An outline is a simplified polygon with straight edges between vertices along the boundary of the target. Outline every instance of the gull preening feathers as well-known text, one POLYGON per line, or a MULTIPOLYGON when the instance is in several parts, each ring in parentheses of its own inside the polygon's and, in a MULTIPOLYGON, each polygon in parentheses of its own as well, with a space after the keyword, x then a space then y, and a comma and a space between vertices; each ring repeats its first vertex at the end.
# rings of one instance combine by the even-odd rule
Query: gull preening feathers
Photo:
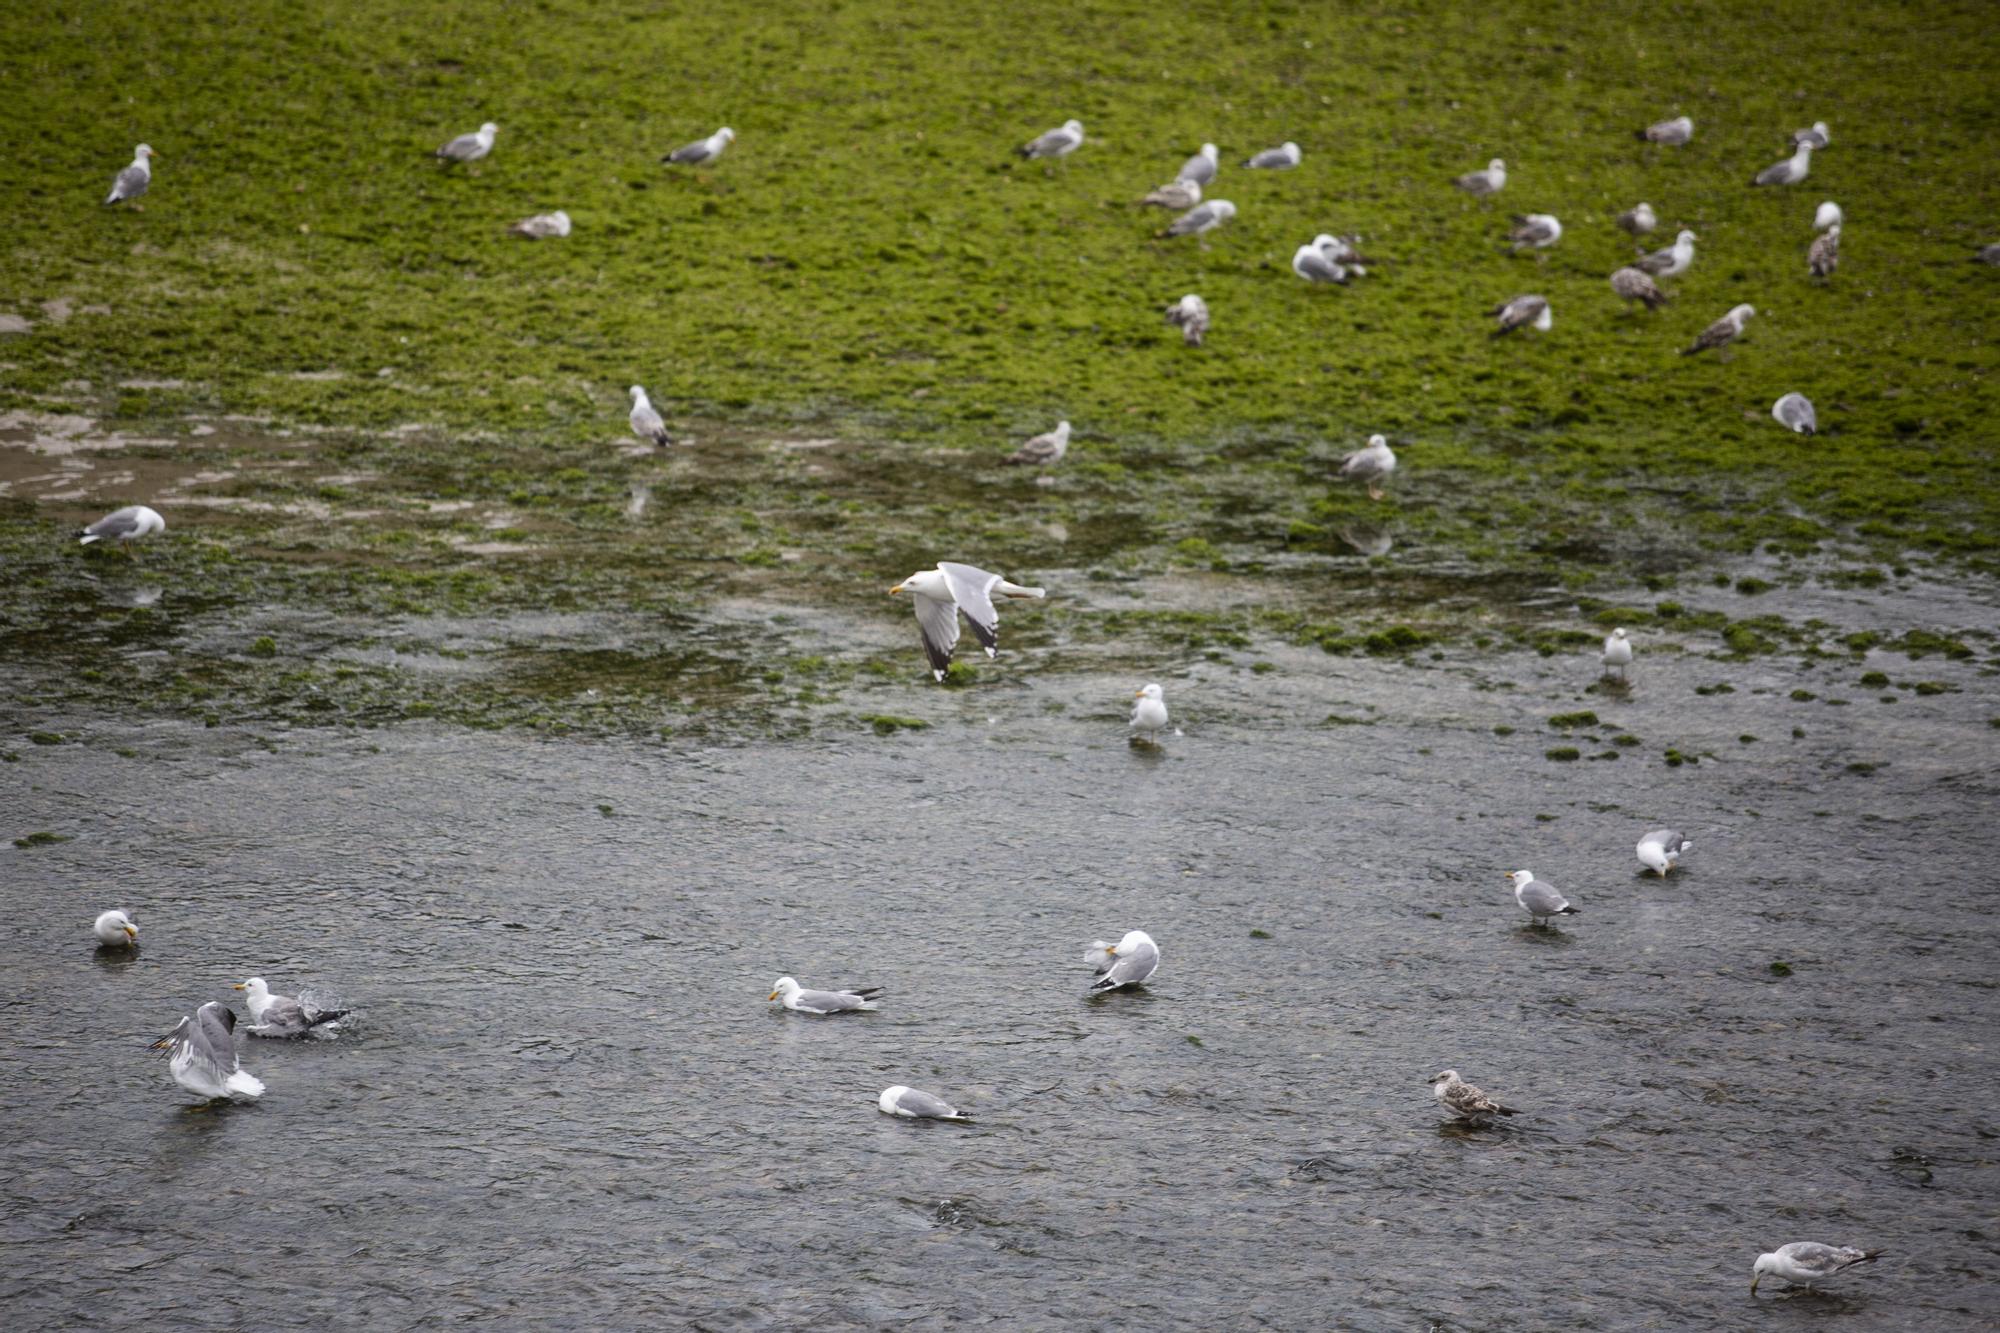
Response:
POLYGON ((1333 259, 1316 243, 1307 243, 1297 248, 1292 261, 1292 269, 1296 275, 1310 283, 1319 284, 1345 284, 1347 280, 1347 270, 1333 259))
POLYGON ((1460 175, 1453 180, 1456 187, 1475 196, 1490 196, 1503 188, 1508 178, 1504 160, 1496 158, 1490 161, 1486 169, 1460 175))
POLYGON ((166 525, 161 515, 151 508, 142 504, 121 508, 89 525, 80 533, 79 544, 87 545, 100 540, 111 539, 123 543, 139 540, 163 531, 166 525))
POLYGON ((123 909, 113 909, 101 913, 94 921, 93 934, 102 945, 117 947, 130 947, 138 944, 138 927, 123 909))
POLYGON ((1380 485, 1397 469, 1397 459, 1383 434, 1370 435, 1365 447, 1345 455, 1337 475, 1344 480, 1359 480, 1366 484, 1370 498, 1377 501, 1383 500, 1385 494, 1380 485))
POLYGON ((1809 141, 1801 141, 1797 145, 1792 156, 1760 171, 1753 179, 1752 186, 1774 186, 1795 184, 1807 178, 1810 168, 1810 158, 1815 146, 1809 141))
POLYGON ((1202 235, 1236 216, 1237 208, 1231 201, 1218 199, 1205 202, 1176 218, 1164 231, 1166 236, 1202 235))
POLYGON ((706 138, 683 145, 661 159, 663 163, 695 166, 712 163, 736 137, 734 129, 724 126, 706 138))
POLYGON ((1692 845, 1678 830, 1658 829, 1646 833, 1636 845, 1636 856, 1643 866, 1664 878, 1692 845))
POLYGON ((1773 418, 1794 433, 1816 435, 1816 411, 1810 400, 1799 392, 1789 392, 1775 402, 1772 411, 1773 418))
POLYGON ((1603 642, 1602 662, 1607 676, 1611 668, 1616 667, 1622 677, 1626 676, 1634 655, 1634 648, 1624 628, 1615 628, 1603 642))
POLYGON ((1164 700, 1162 687, 1156 683, 1149 683, 1134 694, 1135 701, 1131 715, 1129 725, 1134 736, 1152 740, 1169 726, 1170 718, 1164 700))
POLYGON ((252 977, 245 982, 234 985, 233 989, 246 992, 246 1004, 251 1021, 248 1031, 260 1037, 287 1038, 306 1036, 315 1029, 333 1023, 348 1014, 350 1010, 322 1010, 295 997, 274 994, 262 977, 252 977))
POLYGON ((1821 203, 1815 212, 1814 225, 1815 230, 1823 231, 1832 226, 1842 223, 1844 219, 1843 211, 1837 203, 1829 200, 1821 203))
POLYGON ((1755 308, 1748 304, 1740 304, 1705 329, 1691 346, 1682 350, 1682 355, 1692 355, 1705 350, 1722 348, 1741 335, 1748 318, 1756 314, 1755 308))
POLYGON ((1545 925, 1551 916, 1577 914, 1577 911, 1559 891, 1545 881, 1536 879, 1531 871, 1525 869, 1509 873, 1508 878, 1513 885, 1517 902, 1530 916, 1532 925, 1545 925))
POLYGON ((633 433, 659 447, 664 448, 672 444, 672 439, 660 414, 651 404, 646 391, 642 386, 634 385, 628 390, 633 403, 628 420, 633 433))
POLYGON ((1562 225, 1555 216, 1542 214, 1514 215, 1515 227, 1509 231, 1509 239, 1513 244, 1513 251, 1518 254, 1529 248, 1546 248, 1555 244, 1562 235, 1562 225))
POLYGON ((1752 1296, 1763 1276, 1772 1276, 1797 1286, 1812 1287, 1860 1264, 1873 1261, 1885 1253, 1883 1249, 1869 1250, 1851 1246, 1832 1246, 1817 1242, 1793 1242, 1758 1257, 1753 1267, 1752 1296))
POLYGON ((1184 344, 1191 346, 1200 346, 1210 325, 1210 315, 1208 306, 1200 296, 1191 293, 1183 296, 1178 302, 1165 306, 1165 318, 1167 323, 1181 328, 1184 344))
POLYGON ((1657 217, 1651 205, 1642 201, 1633 208, 1616 215, 1614 221, 1622 229, 1635 236, 1651 233, 1657 226, 1657 217))
POLYGON ((1684 115, 1655 123, 1635 132, 1637 139, 1662 144, 1676 146, 1683 145, 1691 140, 1694 130, 1694 123, 1690 117, 1684 115))
POLYGON ((224 1005, 213 1001, 201 1005, 193 1015, 185 1016, 173 1030, 152 1043, 150 1048, 169 1054, 170 1071, 177 1084, 209 1101, 227 1097, 254 1100, 265 1091, 262 1081, 241 1070, 232 1036, 236 1020, 234 1013, 224 1005))
POLYGON ((1809 274, 1814 277, 1824 279, 1830 277, 1839 263, 1839 243, 1842 230, 1841 224, 1835 223, 1809 244, 1807 257, 1809 274))
POLYGON ((879 1095, 877 1105, 882 1112, 902 1118, 932 1119, 961 1123, 971 1123, 971 1117, 959 1113, 955 1107, 934 1095, 902 1085, 895 1085, 886 1089, 879 1095))
POLYGON ((1656 310, 1669 299, 1668 294, 1662 291, 1648 274, 1636 267, 1626 266, 1616 270, 1610 275, 1609 282, 1614 293, 1628 302, 1640 301, 1650 310, 1656 310))
POLYGON ((1045 132, 1017 150, 1024 159, 1065 157, 1083 143, 1085 138, 1083 124, 1078 120, 1072 118, 1059 127, 1045 132))
POLYGON ((1214 143, 1204 143, 1198 152, 1184 163, 1177 175, 1176 179, 1202 186, 1210 184, 1216 177, 1218 170, 1218 149, 1214 143))
POLYGON ((1808 145, 1815 150, 1827 148, 1830 142, 1830 135, 1827 124, 1822 121, 1818 121, 1808 128, 1793 131, 1789 139, 1795 148, 1802 145, 1808 145))
POLYGON ((1102 993, 1145 982, 1159 967, 1160 953, 1153 939, 1144 931, 1134 930, 1128 932, 1115 944, 1100 940, 1092 942, 1084 960, 1093 966, 1098 975, 1089 989, 1091 993, 1102 993))
POLYGON ((1524 294, 1513 298, 1487 313, 1498 319, 1498 327, 1491 336, 1498 337, 1511 333, 1525 326, 1545 332, 1552 328, 1552 310, 1546 297, 1534 294, 1524 294))
POLYGON ((1071 434, 1071 424, 1066 420, 1061 420, 1053 431, 1038 435, 1026 441, 1012 454, 1001 461, 1006 465, 1052 466, 1061 461, 1066 452, 1071 434))
POLYGON ((1202 188, 1199 183, 1191 180, 1179 179, 1150 191, 1140 203, 1176 210, 1184 210, 1202 202, 1202 188))
POLYGON ((1463 1080, 1456 1070, 1448 1069, 1432 1077, 1429 1081, 1433 1086, 1435 1100, 1459 1118, 1471 1121, 1480 1121, 1491 1115, 1511 1116, 1517 1113, 1514 1109, 1501 1104, 1486 1095, 1482 1090, 1463 1080))
POLYGON ((533 216, 515 223, 509 228, 511 233, 533 239, 568 237, 571 232, 571 221, 566 211, 558 210, 551 213, 533 216))
POLYGON ((1697 236, 1690 230, 1682 229, 1669 247, 1644 255, 1636 261, 1634 266, 1651 275, 1662 278, 1675 277, 1686 271, 1694 259, 1694 246, 1697 236))
POLYGON ((782 1002, 783 1007, 789 1010, 819 1015, 853 1012, 875 1011, 879 1006, 873 1002, 883 994, 882 987, 863 987, 850 990, 826 991, 804 989, 793 977, 785 976, 775 982, 769 1000, 782 1002))
POLYGON ((1288 141, 1278 147, 1264 150, 1257 153, 1243 163, 1244 168, 1255 169, 1289 169, 1297 166, 1301 160, 1302 154, 1298 144, 1288 141))
POLYGON ((498 127, 496 123, 486 122, 475 133, 459 135, 435 150, 434 156, 448 162, 468 163, 486 157, 493 148, 498 127))
POLYGON ((893 596, 906 591, 911 593, 923 645, 935 679, 942 683, 960 634, 958 614, 963 613, 989 658, 997 656, 998 616, 991 597, 996 593, 1009 599, 1040 599, 1046 596, 1045 589, 1018 586, 997 575, 962 563, 941 562, 933 569, 916 572, 888 591, 893 596))
POLYGON ((148 144, 137 144, 132 163, 119 171, 115 177, 111 190, 104 202, 106 206, 136 199, 149 190, 151 173, 150 160, 154 155, 154 151, 148 144))
POLYGON ((1367 265, 1374 265, 1376 261, 1361 254, 1353 247, 1364 238, 1357 236, 1340 236, 1329 233, 1321 233, 1314 238, 1314 243, 1329 259, 1342 266, 1349 276, 1367 276, 1367 265))

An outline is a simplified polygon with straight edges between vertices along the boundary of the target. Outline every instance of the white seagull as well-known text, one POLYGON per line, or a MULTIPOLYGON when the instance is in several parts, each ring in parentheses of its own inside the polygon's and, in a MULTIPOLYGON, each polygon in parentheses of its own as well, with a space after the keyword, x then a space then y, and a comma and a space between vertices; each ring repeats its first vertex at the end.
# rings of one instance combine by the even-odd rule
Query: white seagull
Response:
POLYGON ((1152 191, 1142 199, 1140 203, 1176 210, 1184 210, 1202 202, 1202 188, 1199 183, 1191 180, 1178 179, 1152 191))
POLYGON ((881 987, 863 987, 850 990, 826 991, 804 989, 793 977, 785 976, 775 982, 768 1000, 781 1001, 785 1009, 817 1015, 878 1010, 875 1001, 883 993, 881 987))
POLYGON ((1650 203, 1642 201, 1633 208, 1617 215, 1614 219, 1617 225, 1632 235, 1650 234, 1657 226, 1657 217, 1650 203))
POLYGON ((1380 485, 1397 469, 1397 459, 1383 434, 1370 435, 1365 448, 1345 455, 1337 475, 1344 480, 1360 480, 1366 484, 1370 498, 1379 502, 1386 496, 1380 485))
POLYGON ((706 138, 681 146, 661 159, 662 163, 694 166, 712 163, 736 137, 734 130, 725 126, 706 138))
POLYGON ((1793 147, 1808 144, 1815 150, 1827 148, 1830 142, 1830 134, 1826 122, 1818 121, 1808 128, 1793 131, 1790 137, 1793 147))
POLYGON ((1565 897, 1547 882, 1536 879, 1531 871, 1525 869, 1510 873, 1507 878, 1513 883, 1517 903, 1531 915, 1531 924, 1546 925, 1549 917, 1578 913, 1565 897))
POLYGON ((150 160, 154 155, 154 150, 148 145, 143 143, 136 146, 133 162, 117 173, 108 197, 104 201, 106 206, 136 199, 149 190, 151 173, 150 160))
POLYGON ((1669 299, 1668 295, 1660 289, 1649 275, 1637 267, 1627 266, 1616 270, 1609 276, 1609 283, 1614 293, 1628 302, 1636 300, 1642 302, 1650 310, 1657 309, 1669 299))
POLYGON ((885 1113, 902 1118, 933 1119, 961 1123, 970 1123, 971 1117, 959 1113, 955 1107, 934 1095, 902 1085, 895 1085, 884 1090, 878 1097, 878 1108, 885 1113))
POLYGON ((1498 319, 1498 327, 1492 336, 1497 338, 1527 326, 1546 333, 1552 326, 1552 310, 1546 297, 1533 294, 1524 294, 1513 298, 1487 313, 1498 319))
POLYGON ((1468 173, 1455 178, 1454 183, 1458 188, 1476 196, 1486 196, 1494 194, 1503 188, 1508 178, 1504 160, 1496 158, 1491 160, 1485 170, 1468 173))
POLYGON ((1753 1267, 1752 1295, 1763 1276, 1772 1276, 1798 1286, 1810 1287, 1825 1281, 1854 1266, 1875 1260, 1887 1251, 1879 1249, 1870 1251, 1851 1246, 1836 1247, 1816 1242, 1793 1242, 1758 1257, 1753 1267))
POLYGON ((1346 269, 1327 255, 1317 244, 1309 243, 1300 246, 1295 252, 1292 262, 1292 268, 1295 274, 1310 283, 1319 284, 1344 284, 1348 281, 1346 269))
POLYGON ((1082 144, 1085 138, 1082 122, 1072 118, 1057 128, 1045 132, 1017 150, 1024 159, 1065 157, 1082 144))
POLYGON ((1491 1115, 1512 1116, 1517 1114, 1516 1110, 1493 1100, 1477 1087, 1464 1081, 1456 1070, 1448 1069, 1433 1076, 1429 1081, 1433 1085, 1435 1099, 1459 1118, 1477 1122, 1491 1115))
POLYGON ((1562 235, 1562 225, 1555 216, 1542 214, 1514 215, 1515 226, 1508 235, 1516 254, 1531 248, 1546 248, 1555 244, 1562 235))
POLYGON ((1640 140, 1675 146, 1683 145, 1691 140, 1694 130, 1694 123, 1690 117, 1684 115, 1656 123, 1634 133, 1640 140))
POLYGON ((1810 400, 1799 392, 1788 392, 1773 404, 1772 414, 1775 419, 1794 433, 1816 435, 1816 411, 1810 400))
POLYGON ((1061 420, 1053 431, 1036 436, 1026 441, 1012 454, 1001 461, 1006 465, 1053 466, 1064 458, 1071 435, 1071 424, 1066 420, 1061 420))
POLYGON ((1210 325, 1210 313, 1205 301, 1198 295, 1190 293, 1165 308, 1166 323, 1181 327, 1184 344, 1191 346, 1200 346, 1210 325))
POLYGON ((84 546, 103 539, 113 539, 123 543, 139 540, 163 531, 166 525, 161 515, 151 508, 142 504, 121 508, 89 525, 80 534, 79 542, 84 546))
POLYGON ((936 680, 942 683, 960 634, 958 614, 962 611, 989 658, 997 656, 998 615, 991 599, 994 593, 1010 599, 1040 599, 1046 597, 1045 589, 1018 586, 997 575, 962 563, 940 562, 935 569, 916 572, 889 590, 891 596, 908 591, 912 597, 923 645, 936 680))
POLYGON ((1353 247, 1364 238, 1357 236, 1338 236, 1327 232, 1316 235, 1313 243, 1331 260, 1343 267, 1349 276, 1367 276, 1366 266, 1377 262, 1361 254, 1353 247))
POLYGON ((290 1038, 308 1035, 313 1029, 336 1022, 351 1010, 323 1010, 298 998, 272 993, 263 977, 251 977, 246 982, 234 984, 233 989, 246 992, 246 1004, 251 1021, 248 1031, 260 1037, 290 1038))
POLYGON ((1134 694, 1135 702, 1129 724, 1133 734, 1144 733, 1144 739, 1151 740, 1168 727, 1170 720, 1168 710, 1164 702, 1162 687, 1156 683, 1149 683, 1134 694))
POLYGON ((551 213, 531 217, 515 223, 509 229, 511 233, 534 239, 567 237, 571 232, 571 221, 566 211, 558 210, 551 213))
POLYGON ((1607 675, 1612 667, 1617 667, 1622 677, 1626 675, 1634 656, 1634 648, 1624 628, 1615 628, 1603 643, 1602 661, 1607 675))
POLYGON ((178 1085, 207 1100, 226 1098, 257 1099, 265 1090, 262 1082, 240 1068, 232 1036, 236 1020, 233 1011, 213 1000, 204 1004, 192 1015, 184 1017, 172 1031, 153 1042, 149 1048, 169 1053, 170 1072, 178 1085))
POLYGON ((1771 186, 1795 184, 1806 179, 1809 173, 1810 158, 1815 146, 1809 141, 1800 141, 1791 157, 1770 166, 1759 172, 1753 179, 1752 186, 1771 186))
POLYGON ((496 123, 486 122, 474 133, 457 136, 436 150, 433 156, 449 162, 468 163, 482 158, 489 154, 493 147, 498 127, 496 123))
POLYGON ((1159 967, 1160 953, 1153 939, 1144 931, 1128 931, 1115 945, 1101 940, 1093 942, 1087 953, 1085 961, 1093 966, 1098 975, 1090 988, 1091 993, 1109 992, 1126 986, 1144 983, 1159 967))
POLYGON ((1658 829, 1646 833, 1636 845, 1636 857, 1646 868, 1665 878, 1692 845, 1679 831, 1668 829, 1658 829))
POLYGON ((1178 172, 1177 179, 1201 186, 1209 185, 1216 177, 1218 170, 1218 149, 1214 143, 1204 143, 1198 153, 1188 159, 1178 172))
POLYGON ((1808 269, 1811 276, 1823 279, 1830 277, 1839 262, 1839 243, 1842 230, 1842 225, 1837 222, 1810 243, 1808 250, 1808 269))
POLYGON ((650 402, 646 391, 642 386, 634 385, 628 390, 633 403, 628 420, 634 434, 662 448, 671 445, 672 441, 662 417, 650 402))
POLYGON ((1843 211, 1837 203, 1829 200, 1821 203, 1815 212, 1814 229, 1823 231, 1832 226, 1840 224, 1844 221, 1843 211))
POLYGON ((1214 200, 1205 202, 1176 218, 1165 230, 1165 235, 1172 236, 1199 235, 1204 234, 1236 216, 1236 206, 1229 200, 1214 200))
POLYGON ((1264 150, 1257 153, 1243 163, 1244 168, 1255 169, 1289 169, 1297 166, 1302 158, 1301 150, 1295 142, 1287 141, 1278 147, 1264 150))
POLYGON ((1694 344, 1682 350, 1682 355, 1692 355, 1705 350, 1721 348, 1740 336, 1748 319, 1756 314, 1754 306, 1747 304, 1740 304, 1712 324, 1701 333, 1694 344))
POLYGON ((1694 257, 1694 246, 1697 236, 1690 230, 1683 229, 1677 235, 1672 245, 1639 258, 1634 266, 1656 277, 1663 278, 1678 276, 1690 267, 1694 257))
POLYGON ((93 923, 93 934, 102 945, 119 947, 129 947, 138 944, 138 929, 135 923, 122 908, 102 912, 93 923))

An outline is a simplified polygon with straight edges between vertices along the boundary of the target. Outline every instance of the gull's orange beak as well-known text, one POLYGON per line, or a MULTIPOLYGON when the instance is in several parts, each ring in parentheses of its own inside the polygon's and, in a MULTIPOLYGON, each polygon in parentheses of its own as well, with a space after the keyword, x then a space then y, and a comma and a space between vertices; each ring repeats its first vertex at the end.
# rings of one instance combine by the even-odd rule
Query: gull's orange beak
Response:
POLYGON ((767 1001, 776 1001, 779 997, 779 992, 774 991, 767 997, 767 1001))
POLYGON ((897 595, 902 591, 904 585, 899 584, 889 589, 889 595, 897 595))
POLYGON ((1141 690, 1139 691, 1135 691, 1133 698, 1138 698, 1143 697, 1145 691, 1141 690))
POLYGON ((136 927, 126 926, 122 928, 128 939, 136 941, 137 935, 136 927))
POLYGON ((242 991, 247 989, 246 984, 239 983, 234 985, 230 988, 237 991, 242 991))

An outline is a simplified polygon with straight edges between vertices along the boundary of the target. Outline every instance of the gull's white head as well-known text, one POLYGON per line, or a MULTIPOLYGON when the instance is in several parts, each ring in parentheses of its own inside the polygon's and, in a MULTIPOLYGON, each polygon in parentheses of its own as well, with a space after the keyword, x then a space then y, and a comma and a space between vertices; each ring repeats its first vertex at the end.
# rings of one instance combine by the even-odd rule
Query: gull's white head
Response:
POLYGON ((898 1114, 897 1102, 902 1094, 911 1090, 905 1085, 894 1085, 884 1090, 878 1097, 878 1108, 885 1113, 898 1114))
POLYGON ((1447 1069, 1436 1074, 1427 1081, 1438 1086, 1439 1096, 1443 1093, 1444 1086, 1459 1080, 1460 1074, 1454 1069, 1447 1069))
POLYGON ((1808 158, 1815 148, 1814 142, 1810 139, 1804 139, 1797 146, 1795 157, 1802 159, 1808 158))
POLYGON ((1217 145, 1210 143, 1204 143, 1201 147, 1199 155, 1213 162, 1217 161, 1219 154, 1217 145))
POLYGON ((1499 172, 1505 172, 1505 163, 1503 159, 1495 158, 1490 161, 1488 167, 1488 171, 1499 172))
POLYGON ((948 583, 942 571, 933 569, 913 573, 888 591, 893 596, 905 591, 943 601, 953 601, 948 583))
POLYGON ((645 400, 647 395, 645 390, 642 386, 634 385, 629 388, 629 394, 637 403, 645 400))
POLYGON ((1647 868, 1664 877, 1669 873, 1672 863, 1661 844, 1649 841, 1640 843, 1636 849, 1637 857, 1647 868))
POLYGON ((143 162, 154 155, 154 151, 149 144, 140 143, 135 149, 135 161, 143 162))
POLYGON ((1517 890, 1523 888, 1534 879, 1532 871, 1524 869, 1511 872, 1507 877, 1517 890))
POLYGON ((246 992, 253 1003, 260 1002, 270 994, 266 980, 260 977, 252 977, 243 982, 232 985, 232 989, 246 992))
POLYGON ((104 943, 129 944, 137 942, 138 930, 135 923, 123 909, 113 909, 100 914, 94 922, 93 931, 97 938, 104 943))
POLYGON ((725 143, 733 142, 736 137, 736 132, 731 128, 726 126, 719 129, 714 137, 725 143))
POLYGON ((1066 131, 1080 136, 1083 132, 1083 125, 1081 121, 1076 119, 1069 119, 1064 124, 1062 128, 1066 131))
POLYGON ((775 983, 767 1001, 776 1001, 782 996, 796 995, 802 988, 796 980, 789 976, 780 977, 775 983))
POLYGON ((1061 439, 1066 442, 1071 432, 1071 423, 1067 420, 1060 420, 1055 430, 1055 434, 1061 439))
POLYGON ((1163 689, 1158 683, 1148 683, 1134 694, 1134 698, 1144 698, 1158 701, 1163 699, 1163 689))
POLYGON ((1676 248, 1682 248, 1690 246, 1697 240, 1696 234, 1690 230, 1684 229, 1677 234, 1675 244, 1676 248))
POLYGON ((1615 640, 1622 641, 1627 638, 1627 631, 1622 628, 1615 628, 1611 633, 1611 637, 1615 640))
POLYGON ((1236 206, 1232 202, 1225 200, 1215 200, 1209 206, 1213 209, 1214 215, 1218 220, 1233 218, 1237 212, 1236 206))
POLYGON ((1832 201, 1824 201, 1818 207, 1815 217, 1815 228, 1824 230, 1843 221, 1843 213, 1839 205, 1832 201))
POLYGON ((487 122, 482 124, 478 132, 481 137, 490 139, 496 134, 499 127, 496 123, 491 122, 487 122))
POLYGON ((1292 141, 1287 141, 1281 145, 1281 150, 1292 156, 1297 156, 1301 155, 1301 150, 1298 144, 1292 141))
POLYGON ((1761 1277, 1767 1274, 1777 1272, 1780 1266, 1780 1256, 1774 1252, 1759 1255, 1753 1266, 1753 1278, 1751 1294, 1754 1295, 1761 1277))
POLYGON ((1733 308, 1727 317, 1740 326, 1743 321, 1757 313, 1753 305, 1747 304, 1742 304, 1733 308))
POLYGON ((1815 121, 1812 127, 1813 132, 1824 138, 1829 136, 1828 128, 1826 122, 1820 121, 1815 121))
POLYGON ((1138 929, 1126 933, 1117 944, 1107 949, 1107 953, 1117 956, 1130 953, 1143 945, 1153 944, 1152 938, 1145 932, 1138 929))
POLYGON ((1375 434, 1370 436, 1367 442, 1369 448, 1374 449, 1385 449, 1389 446, 1386 437, 1380 434, 1375 434))
POLYGON ((1827 228, 1827 234, 1835 238, 1839 237, 1842 231, 1842 224, 1836 223, 1827 228))

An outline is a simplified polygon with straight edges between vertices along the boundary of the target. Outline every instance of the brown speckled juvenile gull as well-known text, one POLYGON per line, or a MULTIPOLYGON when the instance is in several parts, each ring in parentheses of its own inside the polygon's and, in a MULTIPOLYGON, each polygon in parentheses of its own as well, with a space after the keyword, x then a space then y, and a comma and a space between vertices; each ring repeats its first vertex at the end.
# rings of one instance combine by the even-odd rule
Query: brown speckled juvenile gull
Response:
POLYGON ((1650 276, 1636 267, 1627 266, 1617 269, 1610 275, 1609 282, 1614 293, 1628 302, 1636 300, 1642 302, 1649 309, 1657 309, 1669 299, 1668 295, 1659 289, 1650 276))
POLYGON ((1811 243, 1808 249, 1808 268, 1811 276, 1824 279, 1830 276, 1839 263, 1839 242, 1842 230, 1841 225, 1836 223, 1811 243))
POLYGON ((1477 1087, 1463 1080, 1456 1070, 1448 1069, 1432 1077, 1429 1081, 1434 1087, 1434 1097, 1442 1106, 1463 1120, 1480 1121, 1491 1115, 1512 1116, 1517 1113, 1515 1109, 1504 1105, 1489 1097, 1477 1087))
POLYGON ((1552 310, 1546 297, 1534 294, 1524 294, 1513 298, 1488 313, 1498 319, 1499 325, 1492 336, 1499 337, 1529 325, 1539 331, 1548 331, 1552 326, 1552 310))

